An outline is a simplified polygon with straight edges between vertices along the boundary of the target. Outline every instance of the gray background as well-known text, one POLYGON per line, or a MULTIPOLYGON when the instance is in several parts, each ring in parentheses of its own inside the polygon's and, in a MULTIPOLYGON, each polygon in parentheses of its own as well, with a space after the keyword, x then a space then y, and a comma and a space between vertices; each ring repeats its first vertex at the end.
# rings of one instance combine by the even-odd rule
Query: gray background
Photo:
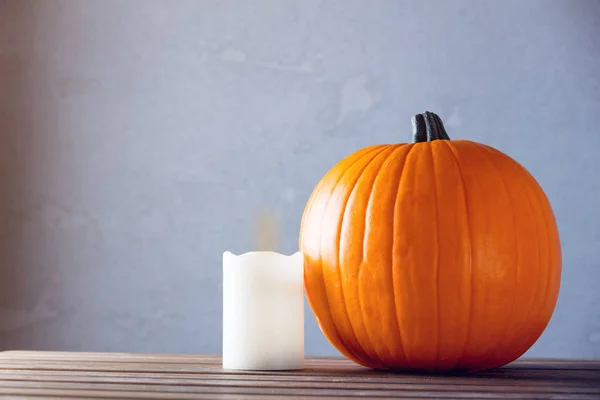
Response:
MULTIPOLYGON (((254 249, 253 229, 259 212, 276 212, 282 229, 280 251, 295 252, 301 212, 314 184, 337 160, 368 144, 411 140, 410 116, 430 108, 445 119, 451 137, 477 140, 501 149, 525 165, 542 184, 554 208, 562 238, 564 261, 562 291, 552 322, 529 356, 600 357, 600 230, 599 226, 600 110, 600 1, 592 1, 182 1, 52 1, 0 0, 0 348, 221 353, 221 252, 242 252, 254 249)), ((307 311, 306 354, 335 354, 307 311)))

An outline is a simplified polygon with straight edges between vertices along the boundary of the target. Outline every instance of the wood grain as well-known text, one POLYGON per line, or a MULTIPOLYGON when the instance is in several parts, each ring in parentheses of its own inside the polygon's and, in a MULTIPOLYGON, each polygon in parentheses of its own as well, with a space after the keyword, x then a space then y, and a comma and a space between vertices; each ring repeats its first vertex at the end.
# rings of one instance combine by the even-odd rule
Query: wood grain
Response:
POLYGON ((220 356, 45 352, 12 351, 0 353, 0 398, 33 399, 92 399, 96 398, 143 399, 252 399, 273 398, 298 399, 307 397, 337 399, 360 397, 373 399, 402 398, 424 399, 429 398, 462 399, 600 399, 600 360, 579 360, 535 359, 521 360, 499 369, 472 375, 431 375, 394 373, 363 368, 341 358, 307 358, 305 370, 297 371, 270 372, 262 371, 227 371, 222 369, 220 356))

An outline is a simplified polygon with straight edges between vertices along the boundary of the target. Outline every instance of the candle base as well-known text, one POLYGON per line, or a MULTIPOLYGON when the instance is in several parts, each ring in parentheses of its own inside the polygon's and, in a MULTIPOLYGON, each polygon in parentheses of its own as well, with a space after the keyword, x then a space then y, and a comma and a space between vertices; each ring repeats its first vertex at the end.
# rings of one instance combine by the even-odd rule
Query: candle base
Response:
MULTIPOLYGON (((304 368, 303 356, 300 360, 288 361, 269 360, 268 362, 260 362, 258 363, 254 360, 227 360, 223 359, 223 369, 228 370, 262 371, 287 371, 300 370, 304 368)), ((288 355, 285 356, 287 359, 288 355)))

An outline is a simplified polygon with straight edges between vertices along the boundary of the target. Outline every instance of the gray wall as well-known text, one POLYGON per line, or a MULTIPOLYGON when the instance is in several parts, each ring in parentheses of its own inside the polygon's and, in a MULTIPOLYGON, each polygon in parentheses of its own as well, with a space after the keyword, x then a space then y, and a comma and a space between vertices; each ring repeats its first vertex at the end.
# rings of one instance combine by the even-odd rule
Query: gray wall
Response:
MULTIPOLYGON (((219 353, 221 348, 221 255, 224 250, 242 252, 254 249, 253 231, 258 213, 268 210, 277 214, 282 228, 281 252, 295 252, 302 207, 319 178, 340 158, 368 144, 410 140, 410 116, 429 108, 444 117, 451 136, 484 142, 504 151, 525 165, 542 184, 555 210, 563 243, 564 268, 561 298, 550 326, 528 355, 535 356, 600 356, 600 199, 600 1, 242 1, 0 0, 0 346, 4 348, 219 353)), ((307 354, 336 354, 318 330, 311 313, 307 313, 307 354)))

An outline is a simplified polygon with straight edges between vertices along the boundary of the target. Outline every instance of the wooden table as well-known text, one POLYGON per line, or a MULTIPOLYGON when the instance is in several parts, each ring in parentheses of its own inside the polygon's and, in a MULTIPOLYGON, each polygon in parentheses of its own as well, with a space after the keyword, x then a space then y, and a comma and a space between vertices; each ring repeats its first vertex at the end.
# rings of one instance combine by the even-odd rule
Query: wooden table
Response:
POLYGON ((292 372, 239 372, 221 370, 221 357, 213 356, 38 352, 0 352, 0 398, 35 399, 79 399, 102 398, 135 399, 260 399, 268 397, 295 399, 311 397, 331 400, 358 397, 384 399, 388 398, 503 399, 600 399, 600 360, 575 361, 571 360, 521 360, 501 369, 469 376, 434 376, 383 372, 366 369, 340 358, 308 358, 305 370, 292 372))

